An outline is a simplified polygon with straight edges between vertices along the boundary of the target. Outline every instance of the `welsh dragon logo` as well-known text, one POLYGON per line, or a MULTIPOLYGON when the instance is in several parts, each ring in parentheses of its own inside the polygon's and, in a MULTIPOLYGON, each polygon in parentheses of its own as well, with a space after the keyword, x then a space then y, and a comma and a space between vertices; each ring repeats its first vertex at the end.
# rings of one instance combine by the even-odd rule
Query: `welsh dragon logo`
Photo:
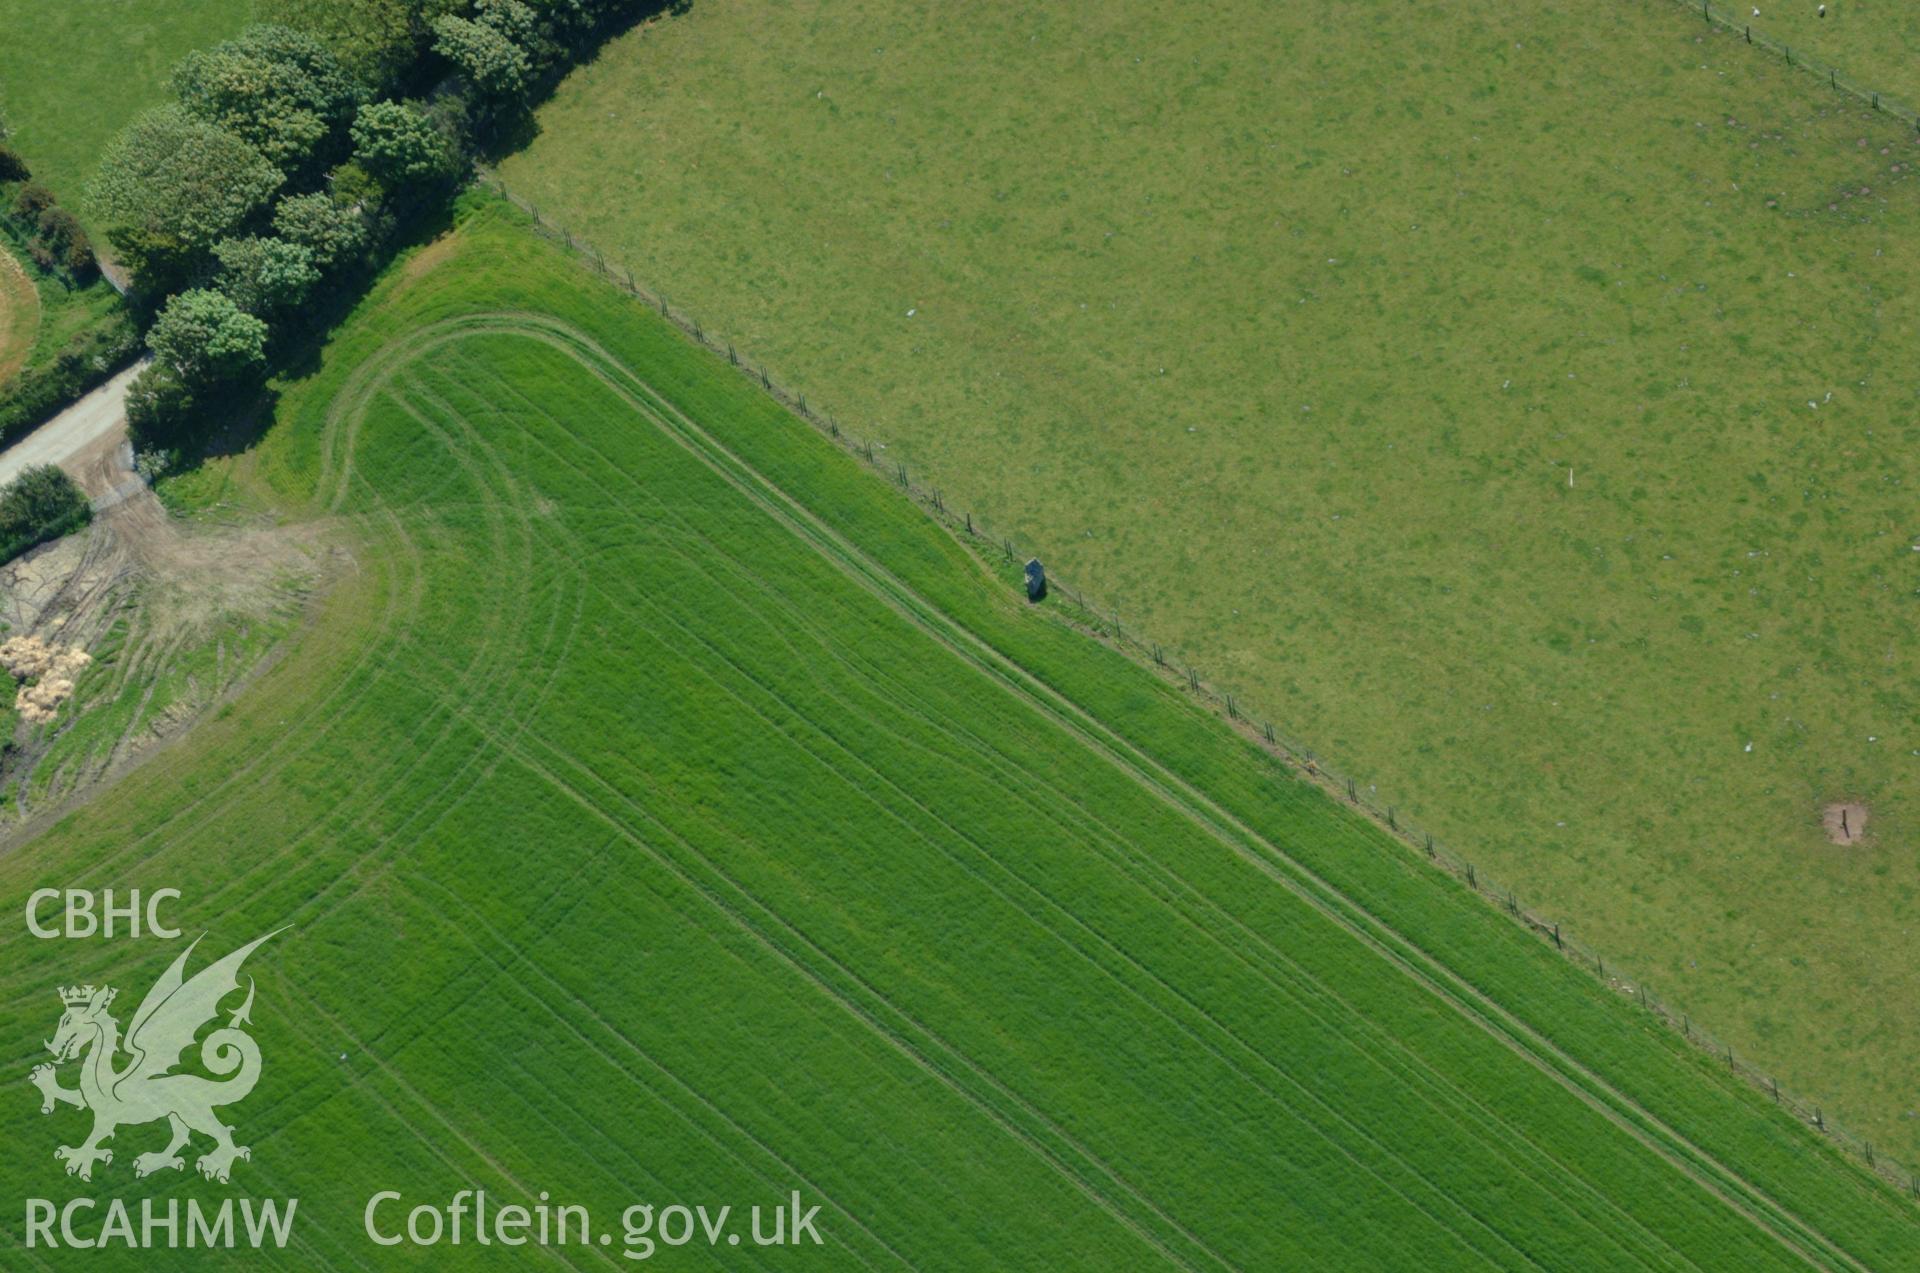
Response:
POLYGON ((249 1024, 255 989, 249 976, 245 1001, 200 1042, 200 1062, 213 1077, 173 1072, 203 1026, 217 1019, 220 1001, 239 989, 238 972, 246 957, 275 933, 268 933, 186 979, 184 968, 198 940, 188 946, 148 992, 128 1025, 124 1040, 110 1008, 118 991, 110 987, 78 986, 59 990, 65 1009, 48 1048, 56 1060, 35 1066, 29 1080, 41 1091, 43 1115, 61 1103, 92 1110, 95 1125, 83 1144, 55 1149, 68 1174, 90 1181, 95 1163, 111 1164, 114 1153, 103 1146, 121 1125, 167 1120, 171 1138, 163 1149, 139 1154, 134 1161, 135 1176, 185 1168, 179 1153, 195 1132, 213 1140, 215 1146, 195 1163, 202 1176, 227 1183, 234 1160, 250 1158, 250 1150, 233 1142, 232 1131, 213 1111, 244 1099, 254 1088, 261 1069, 259 1046, 241 1027, 249 1024), (60 1087, 56 1067, 79 1058, 78 1087, 60 1087), (116 1069, 116 1056, 123 1051, 129 1059, 116 1069))

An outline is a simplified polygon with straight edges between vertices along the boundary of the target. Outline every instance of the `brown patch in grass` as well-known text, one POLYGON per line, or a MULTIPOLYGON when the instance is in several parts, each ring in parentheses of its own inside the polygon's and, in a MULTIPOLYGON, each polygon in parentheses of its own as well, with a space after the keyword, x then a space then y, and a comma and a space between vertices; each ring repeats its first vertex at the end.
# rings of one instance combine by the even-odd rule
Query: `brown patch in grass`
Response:
POLYGON ((1830 842, 1839 845, 1851 846, 1859 844, 1864 837, 1869 817, 1869 810, 1863 803, 1855 801, 1843 801, 1828 804, 1823 811, 1822 820, 1823 829, 1830 842))
POLYGON ((404 263, 401 270, 403 282, 410 283, 424 276, 442 264, 455 249, 457 235, 451 232, 443 235, 413 252, 404 263))
POLYGON ((10 379, 24 363, 38 333, 40 311, 37 290, 21 265, 8 251, 0 248, 0 385, 10 379))

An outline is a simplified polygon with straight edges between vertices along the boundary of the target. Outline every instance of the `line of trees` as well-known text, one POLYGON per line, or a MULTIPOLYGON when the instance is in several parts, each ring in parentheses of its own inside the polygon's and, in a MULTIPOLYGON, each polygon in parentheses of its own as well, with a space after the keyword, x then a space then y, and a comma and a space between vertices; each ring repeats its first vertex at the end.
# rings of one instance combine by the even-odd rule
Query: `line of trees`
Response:
POLYGON ((5 211, 25 239, 28 255, 39 268, 48 273, 58 274, 73 286, 86 286, 97 274, 97 265, 91 241, 77 217, 59 203, 47 188, 29 180, 10 193, 5 211))
POLYGON ((186 56, 171 73, 171 100, 133 120, 108 147, 89 191, 90 206, 131 278, 134 299, 152 319, 146 340, 156 359, 129 393, 129 416, 138 448, 161 450, 189 440, 197 425, 256 392, 275 356, 306 330, 329 290, 353 287, 387 258, 399 234, 425 212, 442 207, 481 148, 526 112, 531 96, 618 23, 655 6, 621 0, 280 0, 267 8, 287 21, 250 27, 235 38, 186 56))

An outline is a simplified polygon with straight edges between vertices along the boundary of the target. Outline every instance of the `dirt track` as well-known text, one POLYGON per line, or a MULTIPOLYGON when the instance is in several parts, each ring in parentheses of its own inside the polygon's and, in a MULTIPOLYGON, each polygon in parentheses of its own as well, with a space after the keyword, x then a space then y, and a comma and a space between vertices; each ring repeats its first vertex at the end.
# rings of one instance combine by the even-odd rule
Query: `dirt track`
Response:
POLYGON ((0 484, 13 479, 25 468, 43 464, 61 464, 107 435, 124 428, 126 392, 134 376, 146 366, 148 359, 143 359, 119 373, 0 453, 0 484))

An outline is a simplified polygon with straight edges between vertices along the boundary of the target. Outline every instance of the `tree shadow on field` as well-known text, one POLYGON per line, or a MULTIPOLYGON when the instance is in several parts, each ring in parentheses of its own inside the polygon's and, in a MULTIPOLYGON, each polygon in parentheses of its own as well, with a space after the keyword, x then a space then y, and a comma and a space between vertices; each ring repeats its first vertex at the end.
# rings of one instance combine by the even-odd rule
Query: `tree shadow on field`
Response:
POLYGON ((535 111, 549 100, 568 74, 594 60, 607 42, 660 18, 682 16, 691 11, 693 0, 639 0, 594 26, 582 42, 582 52, 564 65, 550 68, 532 85, 517 109, 506 113, 492 123, 483 136, 476 138, 476 161, 489 166, 528 146, 541 135, 535 111))
POLYGON ((271 353, 273 381, 243 390, 218 403, 209 403, 205 431, 192 439, 180 439, 179 459, 172 472, 189 471, 210 460, 232 457, 255 447, 275 422, 281 393, 275 383, 305 380, 322 369, 326 349, 335 330, 372 290, 392 263, 429 244, 454 228, 451 197, 421 206, 399 224, 379 257, 332 281, 331 285, 311 298, 298 325, 288 324, 276 331, 271 353))
MULTIPOLYGON (((190 471, 209 460, 231 457, 253 449, 275 422, 281 394, 275 384, 304 380, 319 372, 334 331, 366 297, 395 262, 441 237, 454 227, 454 203, 463 182, 399 211, 381 249, 357 268, 333 278, 309 300, 297 323, 286 323, 274 333, 269 362, 273 380, 204 404, 203 428, 190 437, 177 438, 174 472, 190 471)), ((654 20, 687 14, 694 0, 640 0, 594 26, 581 37, 576 55, 542 76, 515 106, 476 130, 472 140, 474 164, 489 165, 529 144, 540 135, 535 111, 549 99, 570 72, 592 61, 607 42, 654 20)))

